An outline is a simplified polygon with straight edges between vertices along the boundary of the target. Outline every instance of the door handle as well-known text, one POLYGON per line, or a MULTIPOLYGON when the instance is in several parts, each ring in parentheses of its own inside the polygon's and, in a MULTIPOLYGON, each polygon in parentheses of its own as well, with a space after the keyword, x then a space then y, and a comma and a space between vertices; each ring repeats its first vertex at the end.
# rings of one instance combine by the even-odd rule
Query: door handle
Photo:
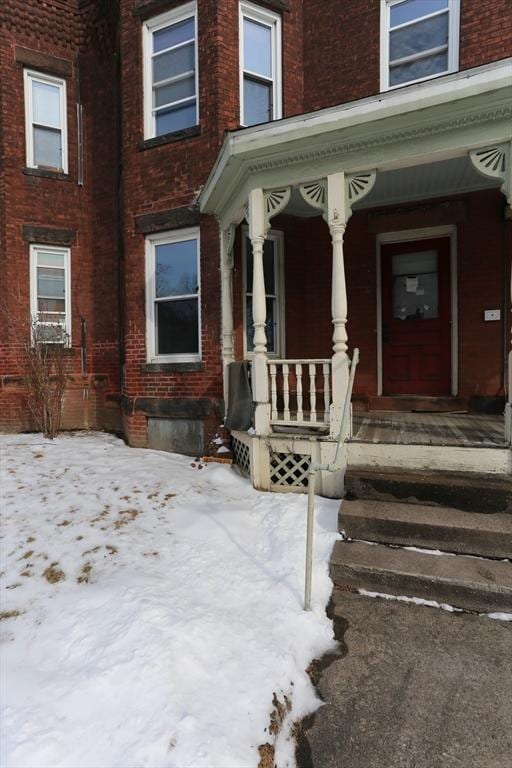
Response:
POLYGON ((382 327, 382 340, 384 344, 385 344, 389 343, 390 339, 389 328, 388 324, 384 323, 382 327))

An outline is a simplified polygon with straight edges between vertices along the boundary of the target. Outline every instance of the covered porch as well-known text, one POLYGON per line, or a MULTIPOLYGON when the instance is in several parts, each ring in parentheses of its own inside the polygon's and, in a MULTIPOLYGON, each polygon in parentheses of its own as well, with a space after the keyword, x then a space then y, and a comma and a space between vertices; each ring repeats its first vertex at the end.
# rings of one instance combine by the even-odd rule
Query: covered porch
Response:
POLYGON ((505 216, 510 216, 511 186, 510 67, 496 65, 457 75, 341 107, 235 133, 228 138, 200 199, 202 211, 216 214, 221 226, 223 351, 225 399, 230 404, 227 370, 234 360, 249 360, 254 414, 250 429, 233 430, 235 460, 249 471, 256 488, 277 489, 304 488, 310 461, 332 462, 339 434, 347 440, 341 469, 335 473, 319 472, 317 492, 341 497, 346 463, 403 462, 414 453, 416 462, 433 461, 428 446, 446 449, 446 460, 461 471, 511 472, 510 386, 504 361, 510 350, 509 299, 504 299, 505 282, 510 286, 510 265, 504 238, 505 216), (482 243, 488 243, 489 253, 481 254, 491 270, 500 267, 501 289, 469 280, 474 260, 469 244, 479 209, 482 214, 482 243), (492 338, 494 363, 484 372, 487 342, 477 336, 482 313, 470 305, 469 297, 480 289, 488 291, 489 323, 498 322, 500 330, 483 336, 492 338), (362 350, 349 417, 343 420, 353 346, 362 350), (445 325, 436 324, 439 351, 433 352, 432 333, 419 344, 416 336, 422 320, 437 320, 445 312, 445 325), (415 328, 414 354, 407 333, 395 343, 394 357, 389 353, 388 322, 396 329, 415 328), (425 415, 414 410, 446 411, 497 410, 494 414, 425 415), (374 454, 376 443, 388 446, 388 458, 374 454), (440 263, 444 263, 452 279, 446 290, 440 263), (386 308, 385 280, 391 284, 390 307, 386 308), (410 402, 398 415, 387 409, 399 408, 404 398, 410 402), (480 374, 474 360, 481 348, 480 374), (435 271, 425 263, 437 258, 435 271), (407 447, 408 455, 389 446, 407 447))

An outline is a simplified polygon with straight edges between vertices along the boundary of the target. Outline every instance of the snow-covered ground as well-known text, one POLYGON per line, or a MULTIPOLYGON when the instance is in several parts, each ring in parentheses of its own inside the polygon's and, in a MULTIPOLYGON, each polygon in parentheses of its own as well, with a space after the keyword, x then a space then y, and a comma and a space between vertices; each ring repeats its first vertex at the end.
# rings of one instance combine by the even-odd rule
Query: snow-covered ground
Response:
POLYGON ((333 647, 332 627, 323 612, 331 590, 327 563, 336 535, 337 502, 318 498, 314 574, 314 611, 302 611, 306 500, 302 495, 258 493, 227 465, 200 465, 182 456, 127 448, 119 439, 102 434, 75 434, 48 441, 37 435, 1 436, 0 496, 2 513, 1 635, 2 723, 1 765, 5 768, 239 768, 258 766, 258 745, 275 740, 268 730, 273 695, 291 700, 292 709, 277 744, 277 765, 293 765, 293 744, 287 733, 290 722, 319 706, 305 670, 312 659, 333 647))

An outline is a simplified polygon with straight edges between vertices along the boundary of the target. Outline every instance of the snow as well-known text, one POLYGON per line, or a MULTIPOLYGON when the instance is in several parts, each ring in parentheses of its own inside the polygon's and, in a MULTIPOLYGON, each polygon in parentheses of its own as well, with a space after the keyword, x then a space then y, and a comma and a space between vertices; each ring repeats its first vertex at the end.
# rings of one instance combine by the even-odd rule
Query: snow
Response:
POLYGON ((507 621, 512 621, 512 613, 500 612, 496 612, 492 613, 486 614, 489 618, 496 620, 507 621))
POLYGON ((161 452, 131 449, 111 435, 88 433, 61 436, 51 443, 38 435, 1 436, 2 574, 1 670, 2 732, 0 763, 6 768, 256 768, 259 758, 258 745, 275 740, 268 730, 273 694, 290 699, 293 707, 276 745, 278 767, 292 766, 294 746, 288 730, 293 721, 313 711, 320 704, 305 670, 312 659, 334 648, 332 627, 324 612, 332 587, 328 574, 328 560, 336 535, 337 502, 318 498, 312 612, 302 611, 306 504, 304 495, 260 493, 227 465, 199 465, 188 458, 161 452))
POLYGON ((371 591, 361 588, 357 590, 359 594, 370 597, 377 598, 382 598, 388 600, 392 600, 412 603, 425 606, 439 608, 449 612, 462 612, 462 609, 444 603, 440 603, 434 600, 430 600, 412 596, 395 595, 371 591))

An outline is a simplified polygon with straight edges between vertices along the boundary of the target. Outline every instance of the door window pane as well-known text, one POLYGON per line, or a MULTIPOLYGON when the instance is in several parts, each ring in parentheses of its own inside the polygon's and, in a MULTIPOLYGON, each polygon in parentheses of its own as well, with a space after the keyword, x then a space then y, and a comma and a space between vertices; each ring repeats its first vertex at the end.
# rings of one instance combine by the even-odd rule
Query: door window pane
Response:
POLYGON ((155 294, 157 298, 173 296, 196 294, 198 290, 197 261, 197 241, 193 239, 180 242, 161 244, 155 245, 155 294))
POLYGON ((437 251, 424 252, 405 254, 394 254, 392 258, 393 290, 393 318, 400 320, 414 320, 433 319, 438 317, 438 278, 437 251))
POLYGON ((197 354, 199 350, 198 298, 193 298, 175 300, 156 303, 157 341, 157 355, 185 354, 197 354))
MULTIPOLYGON (((264 241, 263 256, 264 275, 265 285, 265 291, 267 295, 276 293, 275 276, 275 241, 268 239, 264 241)), ((246 288, 248 293, 252 293, 253 273, 253 266, 252 245, 250 239, 246 238, 246 288)))
MULTIPOLYGON (((267 352, 272 353, 276 353, 277 349, 277 303, 275 297, 266 297, 266 319, 265 328, 267 344, 267 352)), ((247 351, 251 353, 254 349, 254 331, 252 309, 252 296, 246 296, 246 327, 247 351)))
POLYGON ((272 32, 270 27, 256 22, 245 17, 243 26, 244 32, 244 67, 245 69, 268 78, 272 78, 272 32))

